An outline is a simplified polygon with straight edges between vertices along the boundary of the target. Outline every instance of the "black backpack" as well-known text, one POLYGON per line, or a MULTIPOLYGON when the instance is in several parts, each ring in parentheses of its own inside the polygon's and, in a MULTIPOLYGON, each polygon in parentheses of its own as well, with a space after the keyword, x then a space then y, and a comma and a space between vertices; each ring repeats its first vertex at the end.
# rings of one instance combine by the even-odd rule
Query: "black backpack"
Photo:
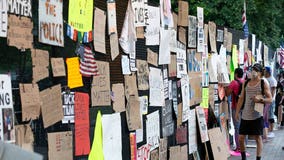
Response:
MULTIPOLYGON (((247 79, 245 82, 244 87, 244 98, 243 103, 241 107, 241 111, 244 107, 246 96, 246 94, 245 89, 248 83, 251 79, 247 79)), ((261 92, 263 96, 264 94, 264 81, 265 80, 261 79, 261 92)))

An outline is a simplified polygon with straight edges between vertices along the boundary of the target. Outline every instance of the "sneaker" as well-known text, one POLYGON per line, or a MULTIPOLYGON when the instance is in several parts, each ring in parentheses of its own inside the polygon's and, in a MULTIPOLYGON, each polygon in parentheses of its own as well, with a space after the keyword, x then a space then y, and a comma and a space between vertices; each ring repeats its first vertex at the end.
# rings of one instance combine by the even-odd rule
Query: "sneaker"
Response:
POLYGON ((269 138, 274 138, 275 136, 276 135, 272 132, 269 132, 267 136, 269 138))

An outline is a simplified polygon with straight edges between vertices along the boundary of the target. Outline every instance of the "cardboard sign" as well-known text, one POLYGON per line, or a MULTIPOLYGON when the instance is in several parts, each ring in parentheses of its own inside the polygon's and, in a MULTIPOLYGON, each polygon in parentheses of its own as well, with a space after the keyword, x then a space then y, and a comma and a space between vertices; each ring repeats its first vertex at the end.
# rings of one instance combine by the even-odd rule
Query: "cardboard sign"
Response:
POLYGON ((7 37, 7 27, 8 23, 7 19, 8 21, 7 8, 8 8, 7 5, 7 1, 2 0, 0 3, 1 16, 0 17, 0 37, 7 37))
POLYGON ((62 120, 62 123, 74 123, 74 117, 75 113, 74 109, 75 101, 75 92, 62 92, 62 96, 63 106, 62 104, 64 117, 62 120))
POLYGON ((169 160, 172 160, 181 159, 180 150, 180 146, 173 146, 169 148, 170 152, 169 160))
POLYGON ((189 15, 188 17, 189 21, 188 30, 188 47, 191 48, 196 48, 196 44, 197 28, 197 20, 196 16, 193 16, 189 15))
POLYGON ((137 88, 136 77, 134 73, 133 75, 129 75, 128 77, 128 75, 124 76, 125 88, 125 95, 127 100, 129 100, 129 97, 132 96, 138 97, 138 92, 137 88))
POLYGON ((185 46, 187 44, 186 37, 186 29, 182 27, 179 27, 178 30, 178 35, 179 41, 183 43, 185 46))
POLYGON ((209 38, 210 42, 211 50, 212 51, 215 53, 217 53, 216 44, 216 24, 214 22, 210 22, 208 23, 209 27, 209 38))
POLYGON ((144 27, 136 27, 136 34, 137 38, 142 39, 144 39, 144 27))
POLYGON ((34 140, 34 136, 31 128, 30 125, 16 125, 15 128, 16 141, 16 145, 17 145, 23 149, 28 151, 32 152, 34 151, 33 146, 34 140))
POLYGON ((178 114, 177 115, 177 126, 180 126, 182 123, 182 104, 183 106, 182 102, 178 104, 177 109, 178 114))
POLYGON ((99 74, 98 76, 94 76, 93 79, 91 92, 92 100, 92 106, 109 106, 111 105, 110 94, 110 81, 109 66, 109 62, 97 61, 96 62, 98 66, 99 74))
POLYGON ((106 17, 106 12, 100 9, 95 7, 94 25, 95 26, 97 26, 94 29, 94 36, 93 43, 95 51, 105 54, 106 54, 105 35, 106 17))
POLYGON ((66 74, 64 62, 63 58, 51 58, 51 62, 53 77, 57 77, 66 76, 66 74))
POLYGON ((227 160, 230 155, 229 152, 228 147, 226 143, 226 141, 224 137, 221 132, 220 128, 218 127, 216 128, 215 128, 208 130, 208 133, 210 138, 210 142, 214 158, 214 159, 223 160, 227 160))
POLYGON ((11 78, 9 75, 1 74, 0 75, 0 79, 1 83, 0 88, 0 100, 1 98, 0 105, 0 139, 1 141, 5 141, 9 143, 15 142, 15 135, 14 120, 13 101, 12 96, 13 98, 12 91, 11 82, 11 78))
POLYGON ((151 152, 150 153, 150 159, 153 160, 159 160, 159 154, 158 149, 156 149, 151 152))
POLYGON ((38 118, 40 114, 40 94, 39 89, 37 83, 33 84, 21 84, 20 82, 19 86, 21 99, 22 111, 22 121, 28 121, 31 119, 33 120, 38 118))
POLYGON ((232 39, 233 37, 231 32, 227 32, 227 37, 226 38, 227 44, 226 48, 228 52, 231 52, 232 50, 232 39))
MULTIPOLYGON (((204 45, 206 45, 208 49, 208 41, 209 28, 208 24, 204 24, 204 45)), ((206 52, 208 52, 207 49, 206 52)))
POLYGON ((168 141, 167 138, 162 138, 161 140, 160 138, 159 153, 159 160, 167 160, 167 145, 168 141))
POLYGON ((48 155, 49 159, 55 159, 53 160, 60 159, 69 160, 73 160, 73 140, 72 131, 68 131, 64 132, 60 132, 48 133, 48 155))
POLYGON ((187 143, 187 134, 188 130, 187 125, 183 126, 178 126, 176 132, 176 144, 182 144, 187 143))
POLYGON ((140 110, 140 103, 138 97, 134 96, 130 96, 129 99, 129 100, 126 107, 126 113, 128 128, 130 131, 139 129, 140 128, 141 128, 140 110))
POLYGON ((178 25, 181 26, 188 26, 188 17, 189 9, 188 2, 184 1, 178 1, 178 25))
POLYGON ((43 120, 44 128, 46 128, 50 126, 63 119, 62 101, 61 96, 61 85, 57 85, 50 88, 48 88, 40 92, 41 105, 41 109, 43 120))
POLYGON ((138 90, 148 90, 149 88, 149 70, 147 61, 141 60, 137 60, 137 74, 138 86, 138 90))
POLYGON ((33 66, 33 83, 35 83, 49 76, 49 55, 48 51, 36 49, 33 49, 31 54, 33 66))
POLYGON ((9 0, 4 2, 8 3, 7 4, 8 6, 8 12, 16 15, 28 17, 32 17, 32 0, 23 0, 25 1, 21 0, 22 1, 14 0, 9 0))
POLYGON ((64 47, 64 43, 63 18, 63 1, 53 0, 40 0, 38 5, 39 23, 38 21, 39 34, 38 39, 39 37, 39 42, 52 45, 64 47))
POLYGON ((8 29, 7 40, 7 44, 10 46, 14 46, 18 48, 18 49, 22 49, 33 48, 33 37, 32 32, 33 28, 33 24, 31 19, 26 17, 18 17, 15 15, 9 15, 8 18, 8 25, 9 25, 8 29), (22 34, 19 34, 20 33, 22 34))
POLYGON ((76 30, 80 32, 88 32, 92 30, 93 11, 93 0, 70 0, 69 2, 68 11, 69 9, 68 16, 68 24, 70 25, 76 30), (83 13, 85 14, 82 14, 83 13))
POLYGON ((124 87, 123 83, 118 83, 116 84, 112 84, 112 88, 113 100, 113 108, 115 112, 124 112, 125 110, 125 96, 124 87))
POLYGON ((116 34, 111 34, 110 37, 110 41, 111 53, 111 57, 112 61, 119 55, 119 51, 118 40, 118 35, 116 34))
POLYGON ((116 5, 115 1, 109 0, 111 1, 107 1, 107 12, 108 28, 108 33, 109 35, 117 33, 117 29, 116 14, 116 5))
POLYGON ((158 64, 158 54, 152 51, 151 49, 147 48, 147 61, 148 63, 153 65, 157 67, 158 66, 157 62, 158 64))
POLYGON ((89 121, 89 96, 87 93, 83 93, 77 92, 75 94, 75 139, 75 154, 76 156, 81 155, 88 155, 90 152, 90 145, 89 126, 90 128, 89 121))

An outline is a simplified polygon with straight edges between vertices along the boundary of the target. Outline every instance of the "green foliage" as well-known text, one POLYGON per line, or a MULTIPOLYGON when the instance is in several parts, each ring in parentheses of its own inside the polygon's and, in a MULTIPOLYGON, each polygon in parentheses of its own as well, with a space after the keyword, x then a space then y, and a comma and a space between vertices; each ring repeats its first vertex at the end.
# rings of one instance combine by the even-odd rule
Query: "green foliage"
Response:
MULTIPOLYGON (((268 1, 264 0, 246 0, 246 12, 247 20, 249 27, 249 32, 256 34, 257 38, 267 44, 270 48, 275 49, 280 46, 279 45, 280 36, 284 34, 284 13, 284 0, 272 0, 268 1)), ((204 1, 200 0, 188 0, 189 4, 189 15, 196 15, 197 7, 204 7, 204 18, 205 22, 212 21, 216 23, 216 25, 222 26, 238 30, 242 30, 242 15, 244 0, 208 0, 204 1)), ((171 0, 172 6, 173 11, 178 12, 178 0, 171 0)), ((158 3, 159 3, 159 0, 153 0, 158 3)))

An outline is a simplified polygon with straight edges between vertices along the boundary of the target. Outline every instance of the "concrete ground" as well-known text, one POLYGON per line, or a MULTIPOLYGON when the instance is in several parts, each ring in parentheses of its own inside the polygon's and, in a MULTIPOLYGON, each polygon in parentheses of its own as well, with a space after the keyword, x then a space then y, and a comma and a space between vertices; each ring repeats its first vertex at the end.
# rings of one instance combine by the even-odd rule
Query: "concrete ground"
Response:
MULTIPOLYGON (((268 139, 271 141, 269 141, 264 143, 263 147, 262 158, 260 159, 265 160, 284 160, 284 150, 282 150, 282 147, 284 147, 284 129, 280 129, 273 131, 276 137, 268 139)), ((256 160, 256 148, 252 147, 246 148, 247 152, 251 155, 248 157, 247 156, 247 160, 256 160)), ((241 157, 236 156, 232 156, 227 159, 231 160, 241 160, 241 157)), ((256 146, 256 144, 254 140, 249 140, 248 143, 248 145, 252 146, 256 146)))

